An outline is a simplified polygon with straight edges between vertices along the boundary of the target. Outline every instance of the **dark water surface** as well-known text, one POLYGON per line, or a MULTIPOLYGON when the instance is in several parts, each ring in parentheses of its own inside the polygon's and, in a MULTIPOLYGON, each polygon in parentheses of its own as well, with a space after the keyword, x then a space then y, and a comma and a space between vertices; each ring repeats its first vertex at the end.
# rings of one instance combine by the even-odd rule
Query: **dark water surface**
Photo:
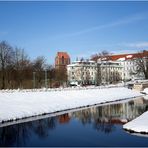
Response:
POLYGON ((94 107, 70 113, 67 113, 59 116, 51 117, 34 121, 12 125, 0 128, 0 146, 109 146, 113 147, 118 146, 118 147, 125 146, 131 146, 135 147, 148 146, 148 138, 139 136, 132 135, 128 133, 122 129, 124 123, 133 119, 137 117, 148 109, 148 102, 142 98, 131 100, 131 101, 113 104, 94 107))

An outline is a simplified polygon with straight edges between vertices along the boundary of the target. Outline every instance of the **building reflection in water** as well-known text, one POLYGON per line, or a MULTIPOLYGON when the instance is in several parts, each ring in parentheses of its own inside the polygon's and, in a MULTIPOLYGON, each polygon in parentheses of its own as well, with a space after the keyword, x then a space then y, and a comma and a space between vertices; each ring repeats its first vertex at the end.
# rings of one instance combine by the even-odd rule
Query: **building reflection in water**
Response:
POLYGON ((88 124, 93 124, 93 126, 97 131, 101 131, 107 133, 109 133, 115 130, 114 124, 124 124, 129 121, 137 117, 147 110, 148 104, 148 102, 142 98, 138 98, 134 100, 133 100, 123 103, 112 104, 100 106, 98 107, 94 107, 84 110, 82 110, 78 112, 71 113, 70 116, 77 118, 83 125, 88 124))
POLYGON ((61 115, 56 117, 52 117, 34 121, 18 124, 0 128, 0 146, 25 146, 27 142, 28 143, 30 138, 34 135, 42 139, 50 138, 49 137, 51 132, 53 132, 57 125, 68 124, 74 120, 71 119, 75 119, 83 126, 84 126, 88 124, 91 124, 94 129, 98 131, 106 133, 110 133, 114 131, 116 129, 115 124, 122 124, 135 118, 144 112, 148 109, 148 102, 142 98, 138 98, 138 99, 133 100, 123 103, 119 103, 94 107, 74 112, 61 115))
POLYGON ((69 115, 78 119, 84 124, 96 121, 105 122, 105 123, 110 122, 120 124, 118 123, 122 124, 135 118, 147 110, 148 102, 142 98, 137 98, 137 99, 122 103, 112 104, 95 107, 92 107, 88 109, 79 111, 78 112, 74 112, 69 115))

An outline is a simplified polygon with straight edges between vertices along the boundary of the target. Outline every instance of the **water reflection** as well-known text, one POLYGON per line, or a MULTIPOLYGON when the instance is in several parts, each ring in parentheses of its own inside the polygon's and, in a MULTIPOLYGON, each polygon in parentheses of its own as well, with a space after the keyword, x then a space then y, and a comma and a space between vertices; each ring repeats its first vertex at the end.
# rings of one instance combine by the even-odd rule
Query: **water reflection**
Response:
MULTIPOLYGON (((32 141, 36 141, 31 139, 40 139, 41 141, 47 139, 49 140, 52 136, 51 134, 57 132, 56 130, 57 126, 63 127, 62 126, 62 125, 67 126, 71 124, 69 123, 79 122, 76 124, 80 124, 83 127, 89 125, 95 130, 107 134, 114 132, 116 129, 116 124, 122 124, 137 117, 148 109, 148 102, 142 98, 137 99, 129 101, 129 102, 113 104, 96 107, 91 107, 91 108, 75 112, 64 114, 56 117, 52 117, 44 119, 29 122, 25 123, 18 124, 0 128, 0 146, 23 146, 32 145, 32 141)), ((73 130, 71 129, 76 125, 71 125, 69 130, 73 130)), ((50 146, 50 143, 48 143, 48 146, 50 146)))
POLYGON ((123 103, 113 104, 97 107, 93 107, 86 110, 82 110, 82 111, 72 113, 71 116, 77 118, 83 125, 92 123, 95 130, 107 133, 113 132, 115 129, 114 124, 123 124, 137 117, 147 110, 148 108, 148 102, 142 98, 138 98, 138 99, 123 103))

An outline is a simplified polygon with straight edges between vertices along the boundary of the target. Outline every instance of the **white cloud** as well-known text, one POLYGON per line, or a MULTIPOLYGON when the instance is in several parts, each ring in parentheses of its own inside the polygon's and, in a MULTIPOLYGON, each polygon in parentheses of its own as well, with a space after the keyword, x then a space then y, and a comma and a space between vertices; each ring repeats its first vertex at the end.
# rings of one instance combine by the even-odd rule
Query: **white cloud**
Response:
POLYGON ((141 13, 130 16, 124 18, 120 18, 120 20, 117 20, 113 22, 109 22, 105 24, 97 26, 96 26, 89 28, 79 31, 73 32, 74 33, 65 34, 61 35, 61 37, 65 36, 64 37, 68 36, 67 37, 71 36, 75 36, 87 33, 94 31, 101 30, 99 29, 104 29, 112 27, 114 27, 118 26, 132 23, 142 20, 148 19, 148 12, 144 12, 142 13, 141 13))
MULTIPOLYGON (((139 41, 137 42, 127 42, 117 43, 116 46, 120 47, 124 48, 123 47, 132 49, 137 48, 135 49, 142 48, 148 48, 148 41, 139 41)), ((115 45, 114 44, 114 46, 115 46, 115 45)))
POLYGON ((121 54, 132 53, 136 53, 138 51, 136 49, 132 50, 133 49, 121 49, 119 50, 112 50, 111 53, 114 54, 121 54))
POLYGON ((148 42, 140 42, 136 43, 130 43, 126 45, 130 47, 141 48, 148 48, 148 42))

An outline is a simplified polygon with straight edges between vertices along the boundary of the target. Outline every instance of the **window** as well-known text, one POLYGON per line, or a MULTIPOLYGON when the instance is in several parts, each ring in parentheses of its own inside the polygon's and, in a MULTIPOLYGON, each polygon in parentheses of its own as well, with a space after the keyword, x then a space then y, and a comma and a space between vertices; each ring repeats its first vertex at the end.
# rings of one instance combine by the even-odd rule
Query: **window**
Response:
POLYGON ((64 64, 64 56, 62 56, 62 64, 64 64))

